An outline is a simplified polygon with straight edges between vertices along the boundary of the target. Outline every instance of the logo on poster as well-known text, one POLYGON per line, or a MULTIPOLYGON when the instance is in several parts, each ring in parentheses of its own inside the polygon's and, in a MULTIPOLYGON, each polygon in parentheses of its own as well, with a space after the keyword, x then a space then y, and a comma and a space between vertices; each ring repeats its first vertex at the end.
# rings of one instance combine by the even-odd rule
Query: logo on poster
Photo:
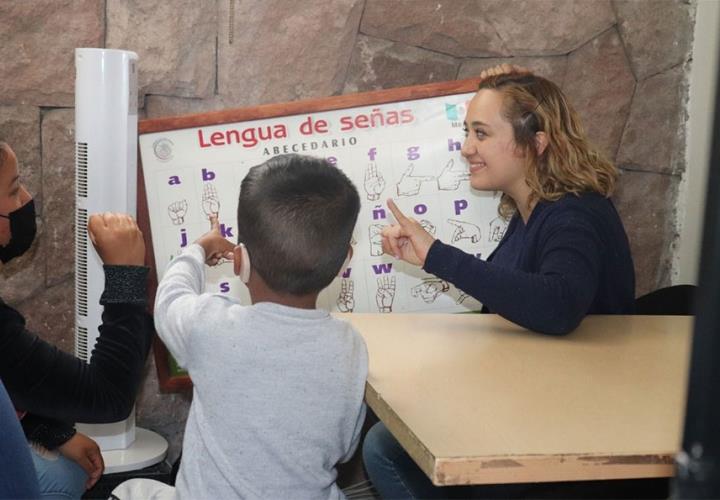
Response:
POLYGON ((461 127, 466 111, 466 106, 463 104, 451 104, 445 103, 445 115, 447 120, 451 122, 452 127, 461 127))
POLYGON ((162 162, 166 162, 170 161, 173 157, 173 149, 174 143, 170 139, 164 138, 160 138, 153 143, 153 150, 155 155, 158 160, 162 162))

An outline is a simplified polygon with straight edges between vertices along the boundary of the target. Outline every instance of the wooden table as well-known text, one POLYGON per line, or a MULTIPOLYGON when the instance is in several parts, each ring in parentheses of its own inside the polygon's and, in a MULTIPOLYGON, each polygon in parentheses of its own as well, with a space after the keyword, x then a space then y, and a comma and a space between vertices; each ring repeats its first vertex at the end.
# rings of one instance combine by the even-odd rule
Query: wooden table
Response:
POLYGON ((681 445, 693 317, 659 316, 592 316, 585 319, 578 329, 567 337, 550 337, 529 332, 494 315, 451 314, 351 314, 338 316, 351 322, 365 338, 370 356, 370 368, 365 400, 435 485, 477 484, 661 477, 674 475, 673 458, 681 445))

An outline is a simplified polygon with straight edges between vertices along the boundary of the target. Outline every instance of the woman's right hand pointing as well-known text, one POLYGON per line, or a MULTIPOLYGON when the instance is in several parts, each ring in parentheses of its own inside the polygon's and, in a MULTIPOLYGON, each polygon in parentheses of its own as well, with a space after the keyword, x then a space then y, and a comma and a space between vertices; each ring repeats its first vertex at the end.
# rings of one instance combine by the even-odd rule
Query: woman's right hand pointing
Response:
POLYGON ((419 222, 412 218, 405 216, 396 205, 391 198, 387 202, 388 207, 397 221, 397 223, 384 228, 382 232, 382 246, 384 252, 414 265, 423 266, 430 248, 435 240, 435 238, 423 228, 419 222))

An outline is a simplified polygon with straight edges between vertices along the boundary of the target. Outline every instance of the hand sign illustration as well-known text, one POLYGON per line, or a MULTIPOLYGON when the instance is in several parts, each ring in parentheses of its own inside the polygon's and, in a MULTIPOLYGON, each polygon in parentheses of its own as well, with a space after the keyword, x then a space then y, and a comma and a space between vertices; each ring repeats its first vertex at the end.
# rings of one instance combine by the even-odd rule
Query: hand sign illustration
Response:
POLYGON ((454 163, 454 159, 450 159, 437 179, 438 187, 439 190, 457 190, 461 182, 464 181, 469 180, 470 174, 467 168, 461 164, 455 168, 454 163))
POLYGON ((369 227, 370 255, 373 256, 379 256, 383 254, 382 243, 382 231, 385 226, 378 224, 374 224, 369 227))
POLYGON ((212 215, 217 215, 219 212, 220 204, 217 192, 213 184, 211 183, 206 183, 203 189, 202 200, 202 204, 203 210, 208 217, 212 215))
POLYGON ((395 276, 385 276, 377 278, 377 286, 376 301, 379 312, 384 313, 392 312, 392 307, 395 295, 396 280, 395 276))
POLYGON ((168 213, 173 224, 176 225, 180 225, 184 223, 184 219, 187 212, 188 206, 187 200, 183 199, 172 203, 168 207, 168 213))
POLYGON ((419 176, 413 175, 414 164, 410 164, 403 174, 396 187, 398 196, 413 196, 419 193, 422 183, 434 180, 434 176, 419 176))
POLYGON ((500 242, 505 234, 507 227, 507 222, 501 218, 497 217, 490 222, 490 229, 488 237, 488 242, 500 242))
POLYGON ((429 304, 434 302, 440 294, 449 290, 449 284, 444 280, 437 278, 425 278, 422 283, 411 288, 411 293, 412 297, 421 298, 424 302, 429 304))
POLYGON ((423 219, 419 221, 419 222, 423 229, 429 233, 434 236, 436 233, 436 228, 429 220, 423 219))
POLYGON ((383 190, 385 189, 386 185, 384 178, 377 168, 377 164, 371 162, 365 172, 364 184, 364 188, 367 194, 367 199, 370 201, 375 201, 379 199, 383 190))
POLYGON ((456 226, 451 238, 451 242, 455 243, 463 239, 469 239, 473 243, 479 243, 481 236, 480 228, 473 224, 453 219, 448 219, 448 222, 454 226, 456 226))
POLYGON ((343 278, 341 281, 341 288, 340 293, 337 299, 337 305, 339 311, 344 313, 349 312, 353 312, 355 303, 354 302, 354 284, 353 280, 343 278))

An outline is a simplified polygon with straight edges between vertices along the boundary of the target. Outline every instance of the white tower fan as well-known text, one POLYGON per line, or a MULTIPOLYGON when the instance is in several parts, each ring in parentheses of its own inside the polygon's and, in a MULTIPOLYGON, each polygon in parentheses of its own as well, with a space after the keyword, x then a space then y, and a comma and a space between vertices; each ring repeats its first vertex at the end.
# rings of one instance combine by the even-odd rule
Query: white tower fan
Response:
MULTIPOLYGON (((75 350, 77 356, 87 362, 98 337, 102 311, 99 300, 104 288, 104 273, 101 261, 92 247, 87 234, 87 222, 90 214, 109 211, 136 214, 137 182, 137 113, 138 103, 137 82, 137 54, 128 51, 92 48, 77 48, 75 52, 76 74, 75 103, 76 165, 76 215, 75 234, 76 248, 75 281, 75 350)), ((163 460, 167 451, 167 441, 156 433, 135 427, 135 409, 125 421, 108 424, 78 424, 78 430, 92 437, 100 445, 106 466, 106 473, 122 472, 147 467, 163 460)))

